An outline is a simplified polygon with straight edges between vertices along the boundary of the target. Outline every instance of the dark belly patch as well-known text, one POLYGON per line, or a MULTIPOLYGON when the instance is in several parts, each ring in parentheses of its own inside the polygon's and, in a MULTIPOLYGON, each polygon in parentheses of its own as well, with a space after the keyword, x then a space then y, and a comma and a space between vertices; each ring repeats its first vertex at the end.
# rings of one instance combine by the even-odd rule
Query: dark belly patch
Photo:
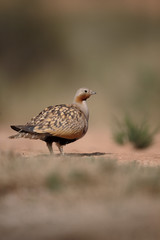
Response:
POLYGON ((57 142, 61 145, 65 145, 73 142, 77 140, 78 139, 69 139, 53 136, 46 136, 44 139, 45 142, 50 142, 48 143, 57 142))

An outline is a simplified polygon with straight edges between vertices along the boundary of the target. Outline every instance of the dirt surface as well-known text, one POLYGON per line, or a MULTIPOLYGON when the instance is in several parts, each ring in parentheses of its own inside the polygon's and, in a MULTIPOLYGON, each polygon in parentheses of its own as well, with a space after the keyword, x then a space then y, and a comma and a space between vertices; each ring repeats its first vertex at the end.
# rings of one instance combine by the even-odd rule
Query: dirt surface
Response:
MULTIPOLYGON (((124 146, 120 146, 115 143, 112 138, 111 132, 108 129, 102 128, 100 129, 89 129, 86 135, 81 139, 64 147, 64 152, 67 154, 82 156, 101 156, 107 158, 114 158, 121 162, 133 161, 137 161, 143 164, 148 165, 160 165, 160 134, 155 136, 154 142, 152 146, 144 150, 137 150, 133 148, 130 144, 124 146)), ((3 127, 1 125, 0 132, 0 151, 10 151, 21 154, 25 156, 34 156, 48 154, 48 150, 45 143, 39 140, 20 139, 16 139, 12 140, 7 137, 15 133, 7 126, 3 127)), ((54 153, 59 155, 59 152, 56 145, 53 144, 54 153)))

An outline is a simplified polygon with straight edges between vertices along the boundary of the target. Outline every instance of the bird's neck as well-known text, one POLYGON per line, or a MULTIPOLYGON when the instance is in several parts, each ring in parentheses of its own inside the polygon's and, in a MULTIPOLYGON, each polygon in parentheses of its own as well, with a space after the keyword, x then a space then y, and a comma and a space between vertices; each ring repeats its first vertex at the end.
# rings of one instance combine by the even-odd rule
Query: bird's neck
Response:
POLYGON ((77 105, 79 109, 83 112, 87 120, 89 119, 89 112, 88 107, 86 101, 87 100, 83 100, 78 97, 75 98, 73 103, 77 105))

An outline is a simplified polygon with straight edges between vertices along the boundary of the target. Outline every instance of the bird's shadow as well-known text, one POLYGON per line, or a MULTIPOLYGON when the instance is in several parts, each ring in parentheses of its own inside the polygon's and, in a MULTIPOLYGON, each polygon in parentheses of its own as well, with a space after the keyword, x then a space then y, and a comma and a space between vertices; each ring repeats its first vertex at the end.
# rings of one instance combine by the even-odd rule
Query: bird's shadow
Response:
POLYGON ((36 156, 39 157, 48 157, 46 156, 53 157, 51 156, 55 157, 53 156, 58 157, 63 157, 61 156, 66 157, 86 157, 99 156, 110 155, 113 153, 98 152, 94 152, 90 153, 66 153, 63 155, 59 154, 61 153, 52 154, 54 155, 46 154, 40 154, 36 156))
POLYGON ((81 157, 88 156, 86 157, 97 156, 102 156, 107 154, 111 154, 110 153, 100 152, 93 152, 91 153, 66 153, 65 156, 77 157, 81 157))

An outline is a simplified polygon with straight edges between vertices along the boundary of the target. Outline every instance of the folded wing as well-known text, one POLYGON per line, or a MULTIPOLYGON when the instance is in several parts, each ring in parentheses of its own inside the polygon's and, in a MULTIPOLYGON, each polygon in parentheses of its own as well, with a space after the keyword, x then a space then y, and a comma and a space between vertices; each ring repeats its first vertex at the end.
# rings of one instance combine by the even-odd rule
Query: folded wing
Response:
POLYGON ((37 116, 31 119, 31 121, 24 126, 19 126, 21 130, 27 132, 31 133, 46 134, 63 138, 70 139, 77 139, 82 137, 86 132, 88 127, 88 123, 86 118, 82 111, 75 106, 73 105, 63 105, 65 104, 61 105, 51 106, 45 109, 37 116))

